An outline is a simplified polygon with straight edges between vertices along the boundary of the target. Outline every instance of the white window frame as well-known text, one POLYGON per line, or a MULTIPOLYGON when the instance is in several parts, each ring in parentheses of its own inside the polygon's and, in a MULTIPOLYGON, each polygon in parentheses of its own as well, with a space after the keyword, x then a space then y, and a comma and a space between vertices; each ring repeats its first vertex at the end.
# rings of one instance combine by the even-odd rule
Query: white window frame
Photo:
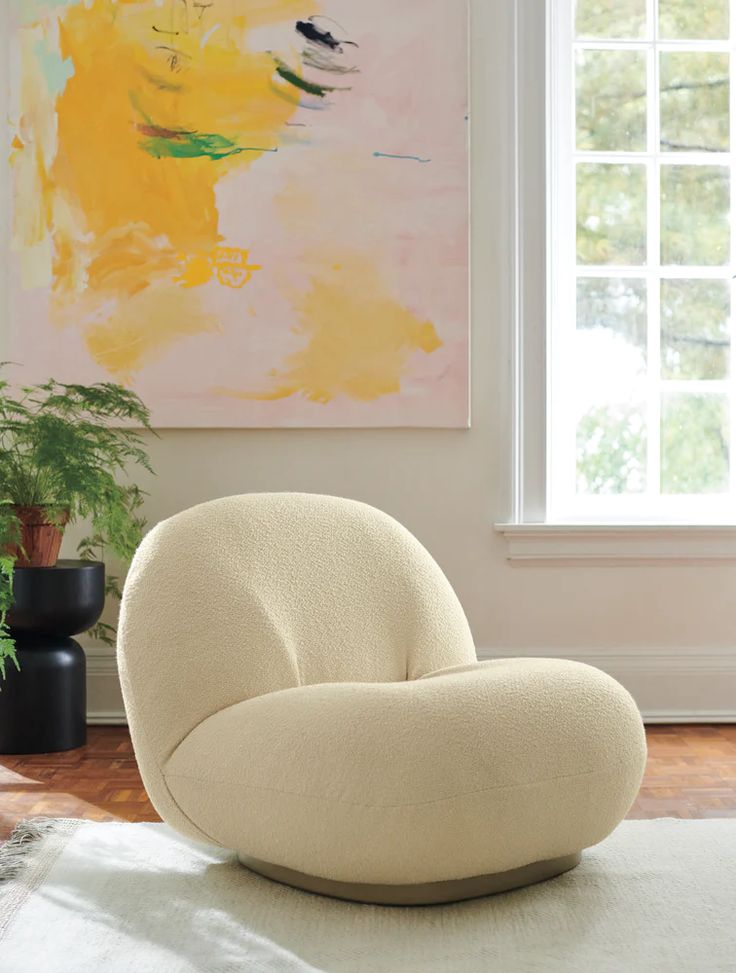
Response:
MULTIPOLYGON (((709 517, 687 518, 681 511, 663 510, 660 518, 643 517, 623 507, 620 514, 597 514, 592 508, 581 516, 550 519, 547 514, 548 474, 547 447, 550 437, 547 401, 552 369, 548 356, 549 305, 558 295, 548 291, 550 246, 548 229, 556 218, 560 194, 547 190, 547 176, 552 150, 547 132, 559 132, 557 107, 563 94, 554 87, 559 81, 550 71, 552 43, 560 43, 559 5, 553 0, 514 0, 514 97, 512 134, 514 297, 512 346, 513 425, 511 503, 508 521, 495 526, 506 537, 509 560, 521 564, 575 563, 600 564, 724 562, 736 560, 736 511, 708 502, 709 517), (543 1, 547 18, 540 16, 543 1)), ((731 88, 731 115, 732 135, 736 124, 736 70, 731 88)), ((653 233, 659 234, 659 213, 649 211, 649 223, 656 217, 653 233)), ((732 437, 736 431, 735 394, 732 398, 732 437)), ((736 48, 726 43, 723 48, 732 52, 736 68, 736 48)), ((731 0, 731 14, 736 25, 736 0, 731 0)), ((732 249, 736 247, 736 220, 733 221, 732 249)), ((649 151, 656 136, 649 124, 649 151)), ((736 184, 732 184, 732 207, 736 207, 736 184)), ((659 206, 650 193, 649 206, 659 206)), ((655 58, 649 54, 650 72, 655 58)), ((649 0, 651 18, 655 5, 649 0)), ((568 80, 566 96, 573 86, 568 80)))

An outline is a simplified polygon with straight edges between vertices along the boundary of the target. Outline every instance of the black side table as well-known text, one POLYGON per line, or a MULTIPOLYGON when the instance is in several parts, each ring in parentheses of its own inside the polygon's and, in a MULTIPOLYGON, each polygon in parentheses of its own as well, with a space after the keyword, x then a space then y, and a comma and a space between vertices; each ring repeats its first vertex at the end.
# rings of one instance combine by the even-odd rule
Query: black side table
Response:
POLYGON ((103 563, 60 559, 54 568, 16 568, 14 576, 14 605, 8 616, 10 631, 16 642, 20 672, 11 663, 7 665, 7 678, 0 693, 0 753, 42 753, 66 750, 81 746, 86 742, 86 659, 83 649, 71 636, 84 631, 94 625, 101 615, 105 600, 105 571, 103 563))

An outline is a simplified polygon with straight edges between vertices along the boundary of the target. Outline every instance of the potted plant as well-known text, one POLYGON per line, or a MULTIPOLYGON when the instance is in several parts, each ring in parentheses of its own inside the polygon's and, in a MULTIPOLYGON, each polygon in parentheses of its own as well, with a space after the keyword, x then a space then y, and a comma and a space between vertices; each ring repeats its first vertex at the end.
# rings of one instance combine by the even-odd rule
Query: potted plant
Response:
MULTIPOLYGON (((133 466, 152 472, 140 429, 151 430, 149 411, 134 392, 112 383, 100 383, 88 386, 49 381, 12 390, 8 381, 0 379, 0 679, 5 677, 8 660, 18 666, 14 640, 6 622, 13 603, 13 578, 16 567, 53 567, 57 562, 64 526, 81 518, 90 521, 93 533, 80 542, 78 550, 81 559, 101 559, 105 546, 125 561, 131 557, 141 539, 144 522, 139 513, 143 492, 126 478, 133 466)), ((113 631, 109 625, 98 624, 93 634, 109 642, 113 631)), ((107 593, 120 595, 116 577, 107 578, 107 593)))

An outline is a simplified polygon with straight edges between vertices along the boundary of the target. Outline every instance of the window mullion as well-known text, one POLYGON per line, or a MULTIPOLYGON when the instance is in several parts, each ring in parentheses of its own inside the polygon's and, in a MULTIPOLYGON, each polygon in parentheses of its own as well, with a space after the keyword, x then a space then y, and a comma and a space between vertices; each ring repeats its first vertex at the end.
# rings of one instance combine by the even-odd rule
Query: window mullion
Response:
MULTIPOLYGON (((685 51, 702 52, 716 52, 727 53, 731 50, 730 41, 706 40, 673 40, 665 39, 657 41, 659 50, 677 52, 685 51)), ((578 39, 573 42, 574 49, 599 50, 644 50, 651 44, 651 40, 643 38, 634 40, 614 39, 578 39)), ((649 6, 652 7, 652 0, 649 0, 649 6)))
MULTIPOLYGON (((659 267, 660 276, 667 279, 731 280, 732 275, 731 269, 730 265, 701 266, 689 265, 665 265, 659 267)), ((647 265, 628 265, 604 264, 600 265, 586 264, 576 266, 576 273, 578 277, 625 277, 646 279, 649 275, 649 269, 647 265)), ((731 165, 730 157, 727 165, 731 165)))
MULTIPOLYGON (((550 257, 560 261, 561 265, 576 267, 576 218, 575 89, 572 8, 565 4, 551 7, 551 45, 557 62, 550 105, 549 126, 551 156, 554 160, 554 179, 548 201, 548 248, 550 257)), ((548 441, 550 445, 547 456, 547 511, 552 508, 553 500, 566 506, 575 500, 575 425, 570 397, 564 394, 564 384, 561 380, 565 363, 571 359, 576 325, 575 275, 550 273, 548 291, 548 315, 555 328, 554 334, 548 342, 548 441)))
POLYGON ((661 436, 660 345, 660 174, 659 69, 659 57, 656 44, 658 8, 657 0, 648 0, 649 42, 647 58, 647 124, 649 156, 647 186, 647 397, 646 410, 647 434, 647 468, 646 493, 654 507, 660 489, 660 440, 661 436))

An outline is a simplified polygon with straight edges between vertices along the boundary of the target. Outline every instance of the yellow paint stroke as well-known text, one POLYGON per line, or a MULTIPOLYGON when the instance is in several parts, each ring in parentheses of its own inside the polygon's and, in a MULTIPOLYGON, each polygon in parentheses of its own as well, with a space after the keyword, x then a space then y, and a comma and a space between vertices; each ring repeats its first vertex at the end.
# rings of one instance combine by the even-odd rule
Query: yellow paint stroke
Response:
POLYGON ((307 340, 304 348, 288 356, 284 369, 272 371, 273 385, 271 389, 256 392, 217 388, 212 393, 241 399, 267 401, 301 395, 316 403, 327 403, 343 395, 364 402, 400 392, 402 378, 411 356, 418 351, 431 354, 443 345, 431 321, 421 319, 386 293, 384 284, 374 264, 366 258, 350 257, 326 266, 312 276, 310 289, 294 302, 300 321, 294 332, 307 340))
POLYGON ((221 329, 216 318, 201 311, 195 299, 178 288, 152 288, 142 291, 123 303, 104 323, 90 326, 86 334, 86 345, 91 355, 118 381, 129 382, 135 372, 161 358, 173 340, 205 333, 218 333, 221 329))
MULTIPOLYGON (((160 303, 161 321, 149 315, 146 326, 154 333, 145 339, 131 323, 131 310, 140 294, 151 288, 177 290, 214 278, 226 287, 242 288, 257 267, 241 261, 238 248, 222 248, 215 187, 229 172, 246 169, 278 146, 279 136, 297 109, 273 92, 274 58, 268 50, 259 50, 251 37, 255 28, 306 18, 319 10, 316 0, 245 0, 201 6, 187 0, 84 0, 21 29, 21 116, 13 145, 17 223, 13 242, 29 265, 24 279, 36 286, 51 286, 57 319, 74 326, 110 314, 110 328, 96 322, 85 335, 94 359, 112 374, 131 376, 148 359, 141 347, 163 349, 196 332, 192 315, 202 313, 194 301, 180 320, 171 310, 178 302, 160 303), (51 95, 34 51, 40 40, 74 68, 61 91, 51 95), (220 158, 217 153, 222 145, 238 148, 220 158), (188 135, 197 151, 186 156, 188 135), (189 256, 182 274, 182 253, 189 256), (129 334, 130 348, 120 339, 129 334), (118 335, 111 344, 107 331, 118 335)), ((201 327, 209 330, 212 321, 204 316, 201 327)))
POLYGON ((184 265, 180 276, 175 279, 185 287, 190 288, 208 283, 214 276, 221 285, 238 290, 252 279, 253 273, 262 269, 261 265, 249 264, 249 250, 232 247, 219 247, 210 253, 202 253, 179 258, 184 265))
POLYGON ((87 287, 97 293, 131 297, 148 287, 158 278, 170 277, 177 270, 179 263, 164 237, 153 237, 146 225, 138 224, 112 230, 97 242, 94 252, 86 265, 87 287))
MULTIPOLYGON (((59 164, 54 173, 56 180, 78 200, 89 228, 95 233, 130 223, 148 223, 153 234, 164 234, 179 253, 211 248, 219 243, 215 186, 230 170, 250 167, 262 154, 253 150, 214 161, 210 158, 155 158, 141 149, 144 138, 138 126, 154 125, 163 130, 214 133, 249 147, 276 148, 280 130, 294 113, 269 91, 274 64, 270 53, 249 51, 247 28, 218 30, 203 50, 198 44, 205 24, 164 43, 154 29, 167 27, 167 6, 176 11, 182 3, 160 7, 150 2, 134 3, 123 9, 110 0, 95 0, 90 8, 83 4, 69 9, 63 20, 62 55, 71 59, 76 69, 58 102, 59 164)), ((221 19, 239 19, 225 9, 221 19)), ((256 3, 257 7, 280 5, 256 3)))

